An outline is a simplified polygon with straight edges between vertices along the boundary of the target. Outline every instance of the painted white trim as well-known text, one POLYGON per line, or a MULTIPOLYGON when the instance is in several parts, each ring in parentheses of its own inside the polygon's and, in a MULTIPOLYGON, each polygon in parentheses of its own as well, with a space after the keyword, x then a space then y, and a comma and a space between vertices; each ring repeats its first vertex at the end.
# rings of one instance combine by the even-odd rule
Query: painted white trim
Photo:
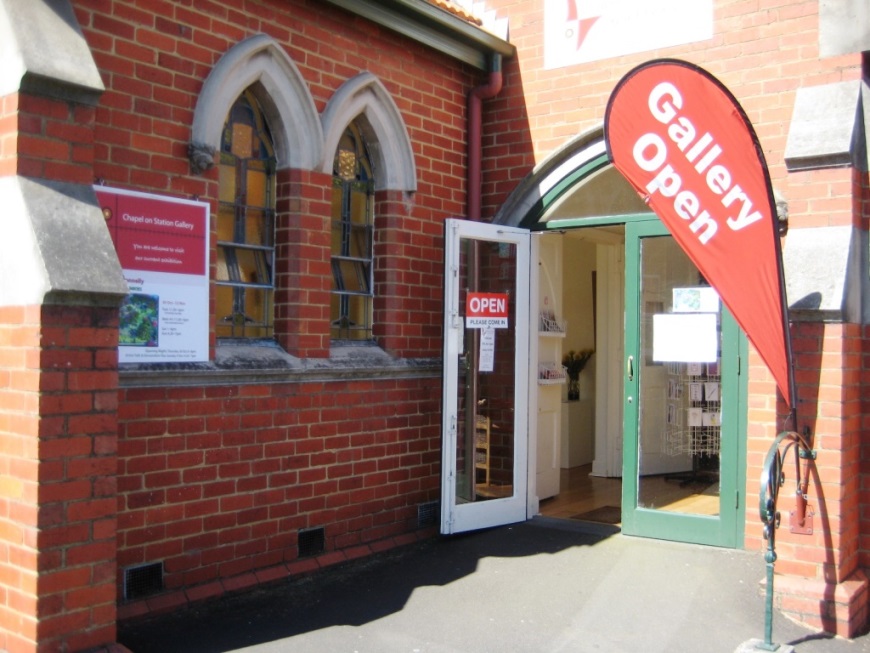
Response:
POLYGON ((575 153, 568 159, 553 170, 539 183, 540 192, 540 196, 543 197, 567 176, 568 176, 588 162, 606 152, 605 142, 601 140, 591 144, 575 153))

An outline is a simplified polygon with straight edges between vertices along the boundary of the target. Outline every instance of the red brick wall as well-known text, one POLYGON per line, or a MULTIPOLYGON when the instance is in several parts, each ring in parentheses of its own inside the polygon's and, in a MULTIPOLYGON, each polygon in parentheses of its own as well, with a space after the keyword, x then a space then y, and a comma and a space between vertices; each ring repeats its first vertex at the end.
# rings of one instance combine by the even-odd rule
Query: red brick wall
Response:
POLYGON ((16 174, 34 178, 90 184, 92 180, 94 108, 70 102, 46 98, 22 92, 0 98, 0 176, 16 174))
POLYGON ((412 358, 439 355, 441 350, 443 291, 441 284, 443 276, 443 228, 441 222, 419 218, 414 200, 397 191, 381 191, 376 194, 375 225, 375 287, 373 332, 376 339, 386 351, 395 356, 412 358))
MULTIPOLYGON (((414 149, 418 189, 412 196, 382 199, 375 219, 394 231, 377 235, 379 252, 396 256, 377 260, 378 290, 376 331, 382 347, 399 356, 440 356, 441 221, 464 212, 465 96, 477 76, 453 60, 359 20, 350 21, 344 12, 318 2, 265 2, 252 7, 206 3, 190 8, 169 2, 115 2, 111 16, 102 13, 102 4, 75 2, 75 10, 107 88, 96 111, 94 177, 109 185, 207 200, 216 209, 217 169, 196 177, 190 174, 187 153, 194 108, 205 78, 222 55, 241 39, 262 31, 284 45, 307 84, 320 112, 341 84, 364 70, 379 76, 399 108, 414 149)), ((326 176, 308 172, 285 170, 279 180, 278 227, 278 255, 291 257, 277 263, 276 337, 290 353, 303 357, 325 357, 328 350, 328 305, 322 304, 330 285, 328 255, 329 196, 326 176)))
MULTIPOLYGON (((412 507, 437 496, 438 382, 433 378, 401 381, 280 382, 238 386, 127 388, 121 394, 119 566, 163 559, 170 589, 198 584, 200 596, 222 577, 255 578, 255 570, 274 569, 293 561, 295 529, 326 523, 328 552, 411 531, 412 507), (392 440, 365 442, 366 458, 357 442, 385 432, 392 440), (372 492, 360 494, 359 481, 372 483, 372 492)), ((223 53, 244 37, 263 31, 284 45, 306 81, 319 111, 343 82, 365 69, 377 75, 395 100, 406 123, 416 159, 419 189, 413 197, 378 197, 379 220, 389 228, 377 251, 398 256, 377 261, 376 333, 383 347, 397 356, 440 357, 440 234, 442 218, 464 213, 465 95, 482 78, 452 61, 316 1, 184 4, 144 1, 115 2, 109 15, 100 2, 75 2, 75 9, 108 89, 95 113, 94 175, 111 185, 216 201, 216 170, 199 177, 190 175, 186 155, 195 104, 204 79, 223 53)), ((788 174, 782 157, 797 88, 859 78, 859 56, 818 59, 818 2, 715 3, 714 40, 549 71, 542 69, 542 3, 494 0, 488 4, 511 18, 511 37, 520 52, 506 64, 505 90, 484 105, 484 216, 490 216, 533 166, 578 134, 601 124, 606 103, 616 81, 634 65, 656 56, 678 56, 705 66, 732 90, 756 127, 775 185, 790 203, 792 227, 852 224, 852 172, 844 169, 788 174)), ((832 514, 851 516, 857 509, 840 495, 857 491, 854 462, 858 432, 854 328, 848 324, 816 333, 813 326, 799 329, 805 372, 821 380, 814 428, 822 454, 819 483, 832 514), (842 394, 827 389, 829 375, 842 394)), ((292 260, 279 273, 277 336, 292 354, 323 358, 328 347, 323 278, 305 281, 300 274, 324 269, 324 242, 291 241, 278 246, 292 260)), ((750 362, 747 546, 761 545, 752 507, 761 458, 778 427, 774 385, 756 356, 750 362)), ((324 225, 328 202, 316 189, 318 176, 288 172, 281 206, 287 238, 324 225)), ((805 540, 788 551, 792 571, 828 580, 830 554, 838 565, 834 577, 854 568, 856 552, 848 542, 805 540)), ((831 537, 849 536, 848 525, 831 530, 831 537)), ((47 135, 32 142, 58 147, 47 135)), ((800 392, 814 392, 811 381, 804 380, 800 392)))
POLYGON ((602 124, 607 101, 617 81, 634 66, 657 57, 675 57, 701 65, 722 81, 741 103, 758 134, 774 185, 790 201, 792 225, 847 224, 851 189, 849 169, 822 170, 797 178, 786 173, 783 156, 797 88, 861 78, 861 54, 820 59, 818 44, 818 0, 762 0, 756 3, 714 1, 714 37, 709 40, 545 71, 543 39, 544 3, 519 0, 489 0, 487 5, 510 17, 511 41, 518 49, 518 57, 505 62, 505 90, 486 105, 483 176, 485 181, 484 216, 492 214, 525 173, 577 135, 602 124))
POLYGON ((18 93, 0 97, 0 176, 9 176, 15 174, 17 162, 18 124, 17 108, 18 104, 18 93))
POLYGON ((0 459, 0 475, 4 480, 0 489, 0 650, 24 650, 36 641, 35 609, 37 601, 36 572, 36 544, 38 513, 37 503, 38 485, 36 458, 38 434, 38 371, 33 369, 33 359, 39 359, 39 308, 0 308, 0 439, 0 448, 5 453, 0 459))
MULTIPOLYGON (((788 202, 791 228, 853 225, 867 232, 867 173, 855 173, 848 167, 793 173, 786 171, 784 155, 797 89, 861 78, 861 54, 820 59, 818 46, 819 4, 816 0, 792 2, 765 0, 755 3, 714 1, 714 37, 710 40, 550 70, 543 69, 544 4, 516 0, 493 0, 488 4, 511 18, 511 40, 518 48, 518 57, 506 63, 505 91, 489 105, 494 122, 485 121, 484 216, 492 216, 521 177, 572 138, 602 124, 607 101, 617 81, 634 66, 656 57, 676 57, 701 65, 721 80, 739 100, 756 130, 770 170, 773 185, 788 202)), ((782 501, 783 525, 780 530, 778 570, 835 586, 855 571, 858 564, 858 529, 867 534, 870 514, 864 506, 870 494, 870 481, 861 480, 861 444, 867 429, 866 374, 862 365, 866 339, 857 325, 801 324, 795 329, 801 414, 815 435, 819 456, 809 498, 816 511, 814 536, 787 535, 790 501, 782 501)), ((777 404, 775 383, 759 357, 753 351, 749 363, 746 547, 761 550, 761 523, 758 517, 758 487, 763 458, 782 425, 786 407, 777 404)), ((821 606, 815 597, 813 606, 783 606, 799 616, 831 614, 837 632, 843 633, 843 619, 852 618, 851 628, 864 622, 851 608, 821 606)), ((868 567, 870 541, 864 534, 860 565, 868 567)))
MULTIPOLYGON (((792 533, 790 514, 795 508, 796 477, 793 454, 789 454, 785 465, 786 482, 781 489, 778 507, 783 522, 776 535, 778 606, 808 625, 846 636, 854 636, 866 621, 866 595, 860 568, 866 568, 866 553, 860 555, 867 520, 863 519, 862 466, 864 401, 861 393, 863 370, 864 328, 853 324, 800 323, 792 330, 799 398, 799 432, 808 427, 817 458, 811 466, 808 492, 811 534, 792 533)), ((751 550, 766 551, 758 511, 758 494, 762 465, 778 429, 785 429, 783 416, 787 413, 785 405, 772 406, 773 382, 757 355, 753 355, 751 364, 760 366, 755 378, 767 376, 766 380, 751 383, 747 467, 746 547, 751 550)))
MULTIPOLYGON (((156 599, 122 607, 122 616, 165 607, 350 557, 416 535, 418 504, 438 500, 440 460, 440 380, 431 370, 416 377, 399 379, 389 370, 369 381, 351 369, 326 381, 297 374, 243 384, 209 375, 207 385, 178 385, 149 380, 158 387, 133 388, 121 372, 119 407, 118 589, 126 567, 163 561, 167 592, 156 599), (297 560, 298 529, 325 526, 326 554, 313 560, 297 560)), ((320 112, 343 82, 366 70, 378 76, 398 106, 414 149, 418 192, 379 191, 376 200, 375 337, 391 356, 441 359, 442 220, 464 211, 465 95, 477 76, 458 63, 321 2, 183 3, 143 1, 115 2, 109 15, 103 2, 74 2, 75 10, 107 88, 96 111, 93 175, 107 185, 205 200, 216 213, 217 170, 191 176, 187 158, 194 108, 206 77, 223 54, 242 39, 262 31, 281 43, 302 74, 320 112)), ((278 341, 292 356, 318 360, 329 356, 331 176, 318 172, 282 169, 278 176, 275 333, 278 341)))
POLYGON ((298 529, 325 526, 326 563, 348 554, 340 551, 364 548, 417 531, 417 505, 438 499, 440 459, 440 379, 381 380, 206 387, 125 389, 120 395, 118 568, 163 560, 167 590, 189 589, 149 602, 150 609, 200 596, 202 592, 217 593, 230 578, 251 583, 261 574, 279 574, 308 567, 295 566, 298 529))
MULTIPOLYGON (((858 335, 860 339, 855 345, 859 348, 858 352, 860 357, 859 369, 860 373, 859 394, 860 402, 860 422, 858 426, 859 434, 857 445, 860 449, 858 505, 859 517, 859 565, 865 569, 870 569, 870 438, 865 434, 870 433, 870 330, 864 325, 858 335)), ((853 175, 854 180, 853 225, 865 233, 870 229, 870 174, 865 171, 854 170, 853 175)), ((865 72, 867 72, 870 60, 865 60, 865 72)))
MULTIPOLYGON (((859 445, 861 449, 860 464, 859 522, 860 526, 860 566, 870 570, 870 439, 865 434, 870 433, 870 328, 864 326, 861 331, 861 347, 860 378, 861 416, 859 445)), ((856 185, 859 189, 854 206, 855 225, 866 232, 870 223, 870 175, 866 172, 856 172, 856 185)))
POLYGON ((331 175, 295 170, 283 170, 278 173, 277 205, 276 210, 275 330, 279 342, 289 354, 303 358, 312 357, 328 357, 330 337, 329 331, 331 275, 330 259, 331 251, 331 175))
POLYGON ((117 312, 114 308, 48 307, 0 308, 0 446, 3 452, 0 463, 0 551, 0 649, 10 651, 83 650, 114 641, 116 606, 115 563, 116 539, 116 504, 117 312))
MULTIPOLYGON (((809 494, 814 513, 814 536, 789 535, 788 513, 794 508, 795 474, 791 463, 786 469, 787 483, 781 492, 783 524, 776 539, 783 558, 777 565, 780 572, 840 582, 857 568, 857 560, 861 406, 860 395, 849 390, 859 384, 861 375, 860 328, 855 325, 804 323, 794 328, 793 335, 799 398, 799 432, 808 427, 817 456, 809 494)), ((757 512, 757 492, 763 458, 775 436, 773 424, 768 428, 751 430, 749 441, 748 482, 756 494, 748 503, 755 510, 747 510, 747 541, 760 550, 767 546, 761 540, 757 512)), ((760 407, 755 415, 760 423, 762 415, 770 409, 769 405, 760 407)), ((779 404, 780 417, 785 414, 785 405, 779 404)))
POLYGON ((860 429, 862 435, 859 439, 859 445, 861 449, 859 506, 860 542, 860 566, 870 570, 870 439, 864 435, 870 431, 870 393, 865 389, 870 388, 870 326, 863 326, 862 331, 861 376, 862 381, 861 386, 864 390, 862 394, 862 417, 860 429))
POLYGON ((259 33, 268 34, 284 46, 307 83, 319 112, 341 84, 365 69, 378 76, 392 96, 404 118, 416 156, 419 190, 415 206, 420 215, 460 215, 463 207, 464 97, 473 75, 454 61, 317 1, 265 2, 248 7, 237 4, 197 3, 194 9, 175 2, 114 2, 111 15, 104 14, 102 3, 75 2, 76 13, 107 87, 97 112, 95 173, 109 184, 207 199, 215 198, 216 170, 204 178, 189 175, 187 149, 196 101, 205 79, 219 58, 243 38, 259 33))
POLYGON ((18 102, 19 122, 18 157, 19 161, 17 173, 22 176, 67 181, 74 183, 89 183, 92 179, 94 108, 20 93, 18 102))

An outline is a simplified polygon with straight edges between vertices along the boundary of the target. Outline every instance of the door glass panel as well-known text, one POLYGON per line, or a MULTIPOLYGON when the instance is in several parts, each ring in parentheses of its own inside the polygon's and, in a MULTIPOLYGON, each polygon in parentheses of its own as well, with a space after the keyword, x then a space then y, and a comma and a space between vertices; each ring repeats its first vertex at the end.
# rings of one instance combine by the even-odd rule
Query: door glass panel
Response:
POLYGON ((643 238, 640 243, 640 349, 637 364, 639 375, 637 505, 641 508, 709 516, 718 515, 720 506, 720 445, 722 404, 720 376, 721 354, 721 302, 694 265, 670 236, 643 238))
POLYGON ((515 361, 517 314, 516 305, 517 290, 516 285, 517 245, 462 238, 460 244, 459 271, 459 315, 464 326, 462 352, 457 372, 457 432, 455 458, 455 491, 457 504, 491 500, 512 496, 514 492, 515 426, 515 361), (507 314, 506 325, 495 328, 476 327, 465 311, 469 294, 473 297, 487 296, 496 300, 503 299, 507 314))

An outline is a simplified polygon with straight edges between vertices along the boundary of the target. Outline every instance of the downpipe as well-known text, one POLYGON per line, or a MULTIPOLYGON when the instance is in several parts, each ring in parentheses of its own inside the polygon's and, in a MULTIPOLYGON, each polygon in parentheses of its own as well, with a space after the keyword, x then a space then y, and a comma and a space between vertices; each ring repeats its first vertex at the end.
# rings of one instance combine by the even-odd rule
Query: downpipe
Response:
MULTIPOLYGON (((482 100, 493 98, 501 91, 503 84, 500 55, 494 54, 491 60, 489 77, 487 82, 472 89, 469 93, 467 101, 468 138, 467 143, 467 206, 466 219, 479 222, 481 218, 482 192, 482 100)), ((469 372, 466 377, 465 399, 466 405, 474 408, 465 411, 465 433, 473 434, 476 421, 479 398, 478 377, 473 371, 478 369, 479 345, 480 329, 471 329, 471 342, 467 344, 469 372)), ((468 288, 476 291, 479 287, 479 264, 478 241, 471 241, 468 256, 468 288)), ((474 438, 469 436, 466 456, 472 466, 474 458, 474 438)))
POLYGON ((467 106, 468 116, 468 135, 467 202, 467 219, 474 221, 481 221, 482 187, 482 101, 496 96, 503 88, 502 60, 501 55, 493 54, 491 61, 491 68, 487 83, 483 84, 472 89, 469 94, 467 106))

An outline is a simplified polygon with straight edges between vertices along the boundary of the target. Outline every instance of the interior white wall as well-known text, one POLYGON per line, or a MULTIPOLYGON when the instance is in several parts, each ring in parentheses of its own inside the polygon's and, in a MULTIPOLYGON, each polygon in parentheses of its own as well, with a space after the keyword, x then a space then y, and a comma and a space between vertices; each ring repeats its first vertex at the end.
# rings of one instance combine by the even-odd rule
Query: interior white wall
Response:
MULTIPOLYGON (((562 268, 564 317, 567 321, 567 332, 563 347, 564 352, 571 350, 595 349, 594 315, 593 308, 593 272, 596 266, 596 244, 566 236, 562 268)), ((567 386, 563 386, 563 403, 561 451, 561 464, 564 469, 592 463, 594 454, 595 356, 593 356, 580 376, 580 400, 567 402, 567 386)))

